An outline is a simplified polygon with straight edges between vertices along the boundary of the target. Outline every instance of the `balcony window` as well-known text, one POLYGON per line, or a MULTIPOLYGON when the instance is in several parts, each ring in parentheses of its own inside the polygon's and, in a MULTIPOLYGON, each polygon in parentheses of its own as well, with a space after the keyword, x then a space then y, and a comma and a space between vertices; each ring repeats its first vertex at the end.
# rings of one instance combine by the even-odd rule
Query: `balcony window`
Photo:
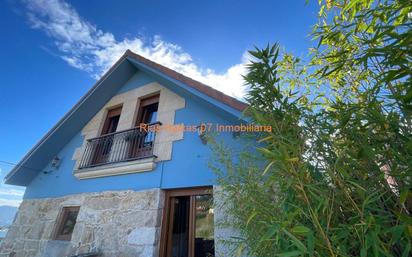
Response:
POLYGON ((121 106, 116 108, 115 108, 108 111, 104 124, 101 135, 103 135, 115 132, 117 128, 120 118, 122 108, 121 106))
POLYGON ((108 164, 128 161, 132 161, 149 157, 153 157, 153 148, 156 132, 155 127, 160 125, 160 122, 149 124, 144 130, 139 127, 131 129, 112 133, 88 140, 78 169, 88 168, 108 164))
POLYGON ((153 123, 157 121, 157 113, 158 109, 159 95, 156 95, 151 97, 142 99, 140 102, 140 105, 138 113, 138 117, 136 121, 136 126, 138 126, 142 123, 147 124, 153 123))
MULTIPOLYGON (((106 140, 97 141, 91 156, 90 163, 105 163, 110 157, 110 153, 112 149, 113 143, 110 137, 106 137, 106 140)), ((116 130, 120 119, 120 117, 122 106, 115 108, 108 111, 101 133, 101 136, 113 134, 116 130)))
POLYGON ((119 122, 122 107, 109 110, 102 129, 101 136, 87 140, 84 152, 79 164, 78 170, 86 169, 108 164, 112 164, 121 162, 136 161, 148 158, 156 158, 153 154, 153 148, 155 139, 156 131, 155 127, 161 124, 156 122, 157 118, 158 105, 159 101, 159 95, 156 95, 141 99, 136 119, 135 127, 127 130, 117 131, 117 126, 119 122), (142 123, 146 125, 141 126, 142 123))

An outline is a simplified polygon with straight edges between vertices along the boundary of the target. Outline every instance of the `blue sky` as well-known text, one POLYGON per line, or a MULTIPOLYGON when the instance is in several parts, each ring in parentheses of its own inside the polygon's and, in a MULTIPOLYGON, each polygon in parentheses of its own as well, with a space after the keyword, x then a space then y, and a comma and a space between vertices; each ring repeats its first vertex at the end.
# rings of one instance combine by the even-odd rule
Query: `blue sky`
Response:
MULTIPOLYGON (((264 46, 269 42, 278 42, 289 51, 299 56, 303 56, 311 45, 309 33, 312 25, 317 21, 317 1, 295 0, 291 1, 257 0, 212 0, 204 1, 182 0, 166 1, 154 0, 150 1, 136 0, 125 1, 77 0, 67 2, 56 0, 10 1, 0 1, 0 32, 2 36, 0 51, 0 180, 13 168, 1 161, 16 163, 75 103, 94 83, 99 76, 128 48, 144 56, 212 86, 230 95, 241 98, 244 92, 240 75, 245 73, 244 64, 248 62, 246 52, 254 46, 264 46)), ((17 205, 22 197, 24 188, 6 185, 0 183, 0 205, 17 205)))

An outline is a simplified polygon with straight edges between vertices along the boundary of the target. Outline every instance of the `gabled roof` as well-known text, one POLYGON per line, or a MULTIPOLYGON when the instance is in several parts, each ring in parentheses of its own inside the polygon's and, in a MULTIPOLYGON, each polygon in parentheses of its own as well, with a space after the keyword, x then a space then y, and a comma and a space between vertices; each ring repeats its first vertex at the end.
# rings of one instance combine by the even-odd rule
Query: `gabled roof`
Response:
POLYGON ((117 91, 136 71, 140 70, 153 76, 163 85, 175 91, 194 96, 197 99, 204 102, 213 108, 220 110, 225 114, 236 118, 240 118, 242 112, 248 105, 217 90, 168 68, 127 50, 124 54, 95 84, 63 118, 39 141, 5 177, 5 183, 24 186, 27 186, 30 182, 49 162, 87 123, 104 105, 109 99, 115 95, 117 91))
POLYGON ((160 71, 166 75, 179 81, 217 100, 239 111, 243 111, 247 106, 247 104, 238 100, 235 98, 227 95, 213 88, 198 81, 192 79, 184 75, 166 67, 152 61, 132 52, 133 51, 127 50, 125 54, 135 59, 140 62, 160 71))

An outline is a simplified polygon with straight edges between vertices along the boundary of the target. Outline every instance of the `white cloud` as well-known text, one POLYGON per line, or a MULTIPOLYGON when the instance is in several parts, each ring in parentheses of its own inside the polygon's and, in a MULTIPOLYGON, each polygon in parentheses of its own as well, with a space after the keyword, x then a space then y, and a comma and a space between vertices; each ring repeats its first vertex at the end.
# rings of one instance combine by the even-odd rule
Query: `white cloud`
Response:
POLYGON ((18 199, 6 199, 0 198, 0 206, 12 206, 17 207, 21 204, 22 200, 18 199))
POLYGON ((3 186, 1 187, 0 188, 0 196, 15 196, 22 197, 24 194, 24 190, 20 190, 11 188, 8 188, 4 186, 3 186))
POLYGON ((19 189, 13 188, 13 186, 4 185, 3 183, 0 183, 0 206, 5 205, 15 206, 18 207, 22 201, 22 198, 24 194, 24 190, 23 189, 19 189))
POLYGON ((67 3, 61 0, 25 0, 28 12, 27 13, 30 23, 33 28, 45 31, 54 41, 57 47, 62 54, 62 58, 70 65, 74 67, 85 71, 89 73, 95 78, 99 77, 106 70, 128 49, 147 58, 166 66, 187 76, 200 81, 217 89, 229 95, 240 98, 244 95, 245 89, 241 75, 246 73, 244 65, 248 61, 245 54, 240 63, 232 66, 225 72, 221 73, 217 73, 211 69, 204 69, 195 64, 191 56, 187 53, 178 45, 164 41, 160 36, 155 36, 149 43, 138 37, 126 38, 121 40, 117 40, 112 33, 104 32, 81 17, 74 8, 67 3))
POLYGON ((15 186, 7 185, 5 185, 2 181, 4 177, 3 171, 0 167, 0 206, 5 205, 15 206, 19 206, 22 200, 22 198, 24 194, 24 188, 15 186))

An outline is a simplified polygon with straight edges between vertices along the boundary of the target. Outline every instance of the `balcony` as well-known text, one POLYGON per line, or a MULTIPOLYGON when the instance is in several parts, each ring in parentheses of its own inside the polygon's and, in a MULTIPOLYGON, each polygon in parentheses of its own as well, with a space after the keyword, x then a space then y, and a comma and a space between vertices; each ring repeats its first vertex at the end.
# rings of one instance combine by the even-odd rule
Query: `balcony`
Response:
POLYGON ((157 127, 161 125, 159 121, 143 127, 138 127, 131 129, 112 133, 87 140, 86 145, 77 170, 75 172, 76 177, 81 178, 98 177, 112 175, 117 175, 142 170, 149 170, 154 168, 154 160, 153 149, 157 127))

